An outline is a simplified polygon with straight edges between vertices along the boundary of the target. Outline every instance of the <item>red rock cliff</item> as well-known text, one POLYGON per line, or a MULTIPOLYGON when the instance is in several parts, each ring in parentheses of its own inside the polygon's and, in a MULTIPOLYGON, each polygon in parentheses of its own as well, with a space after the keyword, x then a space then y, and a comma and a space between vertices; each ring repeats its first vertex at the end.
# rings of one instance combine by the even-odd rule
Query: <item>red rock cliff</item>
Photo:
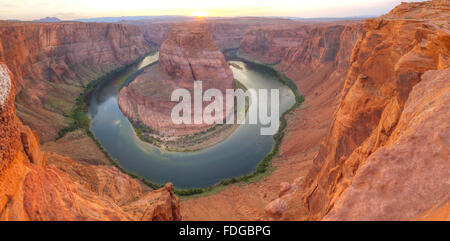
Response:
POLYGON ((362 31, 362 24, 358 22, 340 22, 335 23, 307 24, 294 24, 286 26, 251 28, 246 34, 239 50, 239 56, 265 64, 274 64, 274 68, 284 73, 295 82, 300 93, 305 96, 305 102, 288 120, 288 130, 285 138, 280 148, 281 153, 287 158, 292 158, 300 153, 305 153, 316 149, 321 140, 325 136, 339 97, 338 93, 342 91, 350 60, 352 50, 362 31), (304 138, 302 142, 297 141, 298 135, 304 138), (314 132, 309 130, 314 128, 314 132))
POLYGON ((449 187, 447 181, 450 175, 448 116, 448 69, 450 62, 450 39, 448 21, 450 5, 445 0, 420 3, 402 3, 387 15, 376 19, 370 19, 365 21, 363 34, 353 50, 350 69, 346 79, 340 103, 334 116, 330 131, 304 183, 304 199, 312 217, 316 219, 381 220, 413 220, 432 216, 436 218, 436 211, 441 210, 439 218, 448 219, 449 187), (425 71, 441 69, 443 71, 427 72, 425 71))
POLYGON ((445 116, 448 90, 449 42, 448 18, 450 13, 448 1, 433 1, 421 3, 403 3, 383 17, 366 21, 362 30, 359 24, 332 24, 327 26, 285 27, 289 34, 278 29, 250 29, 244 37, 239 53, 242 57, 268 64, 272 64, 296 82, 300 92, 305 95, 307 101, 288 118, 287 134, 280 148, 281 155, 288 160, 291 168, 308 162, 309 153, 316 153, 311 169, 302 182, 299 178, 291 185, 283 184, 279 196, 267 205, 265 211, 267 216, 278 219, 378 220, 449 219, 449 187, 446 181, 449 177, 448 134, 448 122, 445 116), (287 46, 289 36, 301 35, 308 36, 297 40, 296 46, 287 46), (322 138, 326 140, 318 152, 314 151, 322 138))
POLYGON ((143 56, 149 51, 151 46, 144 38, 137 27, 117 24, 103 24, 70 22, 66 23, 24 23, 0 22, 0 61, 5 62, 17 81, 16 91, 20 91, 17 100, 19 110, 18 114, 25 122, 38 132, 44 141, 53 140, 58 130, 65 126, 66 122, 62 116, 70 111, 76 99, 84 86, 101 75, 111 70, 133 62, 138 58, 143 56), (55 120, 50 123, 48 119, 55 120))
POLYGON ((0 184, 0 220, 180 220, 180 215, 178 199, 173 193, 171 183, 161 189, 143 195, 141 186, 133 179, 114 168, 103 166, 86 166, 76 163, 70 159, 54 153, 50 154, 44 153, 40 150, 38 134, 22 124, 15 114, 14 100, 16 83, 15 78, 9 71, 5 64, 0 63, 0 184))

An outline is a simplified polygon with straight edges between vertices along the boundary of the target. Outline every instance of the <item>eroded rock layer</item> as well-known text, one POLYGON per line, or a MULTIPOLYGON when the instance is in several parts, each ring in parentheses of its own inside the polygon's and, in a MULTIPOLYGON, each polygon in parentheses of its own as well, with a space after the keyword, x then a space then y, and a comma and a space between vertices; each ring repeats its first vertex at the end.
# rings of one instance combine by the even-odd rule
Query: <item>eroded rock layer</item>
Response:
POLYGON ((15 94, 16 78, 12 76, 5 64, 0 63, 0 83, 9 83, 9 89, 2 89, 2 94, 6 93, 4 102, 0 104, 0 116, 1 122, 0 131, 0 220, 181 220, 178 198, 173 194, 171 183, 159 190, 143 194, 141 186, 133 179, 114 168, 103 166, 85 166, 77 163, 66 157, 53 153, 45 153, 40 150, 38 134, 22 124, 15 114, 14 99, 15 94))
POLYGON ((450 86, 449 82, 450 68, 443 70, 428 71, 423 74, 420 82, 413 87, 400 115, 390 107, 383 112, 380 126, 389 127, 389 123, 397 120, 396 127, 385 140, 385 144, 378 148, 361 163, 352 180, 352 184, 343 192, 329 213, 325 216, 325 220, 415 220, 419 219, 432 220, 448 220, 450 198, 448 191, 450 187, 447 181, 450 176, 450 137, 450 131, 448 120, 450 109, 450 86))
POLYGON ((386 15, 376 19, 365 20, 362 34, 353 50, 349 69, 339 103, 332 119, 331 127, 327 132, 325 141, 314 159, 312 167, 296 194, 283 195, 267 206, 267 215, 276 218, 293 219, 292 212, 299 206, 293 205, 275 205, 303 201, 307 210, 305 217, 315 219, 340 220, 403 220, 434 219, 447 220, 449 216, 448 180, 450 167, 448 151, 448 121, 444 116, 448 112, 445 107, 448 97, 449 36, 448 20, 450 7, 447 1, 432 1, 421 3, 403 3, 386 15))
MULTIPOLYGON (((214 88, 219 90, 224 94, 226 89, 233 89, 233 75, 222 53, 213 41, 204 25, 190 24, 172 30, 161 46, 158 65, 148 68, 128 86, 121 90, 119 96, 119 105, 124 114, 135 122, 140 122, 156 131, 163 136, 177 136, 197 133, 206 130, 214 126, 203 121, 199 124, 194 124, 192 118, 192 124, 174 124, 171 118, 171 110, 178 102, 171 102, 171 93, 178 88, 185 88, 190 90, 193 99, 193 81, 201 81, 203 90, 214 88)), ((203 108, 207 106, 209 102, 205 102, 203 108)), ((224 110, 225 114, 230 112, 224 110)))
POLYGON ((58 130, 67 125, 67 120, 62 116, 69 113, 82 89, 90 82, 109 71, 133 62, 138 58, 143 56, 150 51, 151 45, 146 41, 137 27, 117 24, 103 24, 68 22, 62 23, 26 23, 0 22, 0 60, 6 64, 17 81, 16 91, 20 91, 17 97, 19 117, 39 133, 43 141, 54 140, 58 130), (51 123, 47 119, 52 119, 51 123))

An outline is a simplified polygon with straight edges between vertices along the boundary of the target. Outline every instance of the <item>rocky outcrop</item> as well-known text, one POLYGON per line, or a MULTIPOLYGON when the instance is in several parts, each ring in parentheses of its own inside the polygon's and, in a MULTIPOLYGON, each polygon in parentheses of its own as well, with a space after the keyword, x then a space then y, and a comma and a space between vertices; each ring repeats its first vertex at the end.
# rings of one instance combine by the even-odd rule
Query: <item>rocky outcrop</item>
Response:
POLYGON ((291 184, 287 182, 280 183, 280 188, 279 192, 278 197, 265 206, 264 211, 266 216, 275 219, 279 219, 286 215, 286 211, 293 209, 293 207, 299 206, 297 202, 300 201, 295 199, 295 197, 299 191, 300 187, 303 177, 299 177, 291 184))
POLYGON ((123 209, 127 212, 132 214, 139 220, 165 221, 168 220, 181 220, 180 207, 178 199, 173 193, 172 190, 173 187, 171 183, 168 183, 162 188, 145 195, 141 198, 124 206, 123 209))
POLYGON ((133 62, 138 58, 143 56, 150 51, 151 46, 144 38, 137 27, 117 24, 78 23, 74 22, 54 23, 26 23, 0 22, 0 60, 7 64, 17 82, 16 91, 20 92, 17 97, 19 117, 39 133, 43 141, 53 140, 56 136, 56 132, 67 124, 63 116, 69 112, 82 89, 90 82, 106 72, 133 62), (50 123, 48 119, 54 120, 50 123))
POLYGON ((50 154, 43 153, 40 149, 38 135, 25 125, 16 117, 14 103, 16 80, 11 74, 5 64, 0 63, 0 82, 3 88, 1 89, 2 99, 0 107, 0 167, 0 220, 180 220, 178 199, 173 193, 170 184, 159 190, 143 195, 141 186, 133 179, 114 168, 103 166, 86 166, 76 163, 69 158, 54 153, 50 154), (132 211, 128 211, 127 205, 132 205, 136 202, 140 202, 132 211), (147 215, 135 215, 140 212, 147 215))
POLYGON ((325 218, 327 220, 402 220, 435 219, 448 220, 450 196, 448 192, 450 185, 447 181, 450 176, 450 131, 448 120, 450 109, 450 85, 449 81, 450 69, 429 71, 423 74, 420 83, 414 86, 400 116, 390 106, 390 113, 384 112, 380 122, 387 128, 386 124, 398 119, 398 123, 383 146, 379 148, 364 160, 353 178, 352 183, 341 195, 325 218), (441 217, 434 215, 438 210, 441 217))
MULTIPOLYGON (((135 122, 140 122, 156 131, 160 136, 177 136, 197 133, 208 129, 213 126, 207 123, 195 124, 174 124, 171 118, 171 110, 177 103, 171 101, 171 92, 177 88, 185 88, 192 91, 194 81, 202 81, 203 90, 214 88, 220 90, 224 93, 226 89, 233 89, 233 75, 222 53, 212 40, 204 25, 191 24, 171 30, 168 37, 161 46, 158 65, 148 68, 128 86, 121 90, 119 96, 119 105, 124 114, 135 122)), ((204 107, 209 103, 205 102, 204 107)))
MULTIPOLYGON (((450 59, 449 32, 448 26, 445 22, 448 17, 450 6, 440 1, 421 3, 403 3, 386 16, 365 21, 363 34, 353 51, 350 70, 346 79, 340 103, 334 116, 330 131, 304 183, 304 200, 311 213, 311 218, 319 219, 324 217, 328 219, 411 220, 418 219, 427 213, 447 204, 449 187, 445 180, 449 178, 448 137, 448 119, 443 116, 448 113, 444 106, 448 99, 441 91, 445 93, 448 88, 448 71, 424 73, 428 70, 448 68, 450 59)), ((448 219, 448 211, 443 216, 448 219)))

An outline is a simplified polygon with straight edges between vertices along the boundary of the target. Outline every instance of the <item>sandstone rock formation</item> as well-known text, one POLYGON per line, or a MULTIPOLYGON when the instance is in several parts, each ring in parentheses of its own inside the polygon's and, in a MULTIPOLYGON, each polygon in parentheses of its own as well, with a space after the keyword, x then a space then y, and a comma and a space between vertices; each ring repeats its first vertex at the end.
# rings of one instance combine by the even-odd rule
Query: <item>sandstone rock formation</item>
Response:
MULTIPOLYGON (((121 90, 119 96, 119 105, 124 114, 135 122, 140 122, 157 131, 160 136, 177 136, 196 133, 210 129, 213 125, 204 123, 200 124, 185 124, 175 125, 171 118, 171 110, 177 103, 171 101, 171 93, 177 88, 185 88, 192 91, 194 81, 202 81, 203 90, 214 88, 220 90, 224 93, 226 89, 233 89, 233 74, 220 50, 212 40, 204 25, 191 24, 175 28, 169 33, 168 37, 161 46, 158 65, 148 68, 128 86, 121 90)), ((209 103, 205 102, 204 107, 209 103)))
POLYGON ((447 181, 450 176, 450 130, 448 120, 450 109, 450 85, 449 81, 450 69, 428 71, 423 74, 420 82, 414 86, 400 116, 395 113, 382 113, 385 125, 398 118, 398 123, 383 146, 379 148, 366 159, 359 167, 350 185, 341 195, 325 218, 327 220, 415 220, 419 219, 440 220, 448 220, 450 212, 449 206, 450 198, 449 193, 450 185, 447 181))
MULTIPOLYGON (((427 134, 413 127, 409 130, 401 125, 402 118, 408 118, 415 107, 404 107, 408 101, 417 107, 428 104, 424 102, 414 102, 414 95, 411 91, 415 85, 421 81, 421 75, 427 70, 448 68, 450 59, 449 28, 444 19, 448 19, 450 5, 439 5, 435 1, 423 3, 401 4, 389 14, 376 19, 365 20, 364 33, 353 51, 351 66, 342 95, 340 104, 335 114, 329 135, 314 162, 314 166, 307 177, 304 186, 306 192, 304 198, 314 217, 319 218, 337 212, 332 209, 344 210, 341 203, 353 189, 361 190, 369 186, 370 192, 381 195, 376 198, 378 206, 369 209, 362 199, 370 193, 359 193, 362 198, 345 207, 349 219, 418 219, 422 214, 447 198, 449 188, 445 177, 448 173, 443 173, 435 181, 425 177, 436 174, 433 168, 449 170, 448 154, 435 155, 430 159, 426 153, 435 149, 427 144, 410 140, 408 144, 401 144, 405 137, 423 135, 438 135, 439 131, 430 129, 427 134), (405 176, 405 169, 398 169, 395 165, 403 160, 410 162, 403 168, 409 168, 409 175, 405 176), (369 180, 372 175, 376 175, 377 179, 371 185, 369 180), (402 152, 409 152, 415 157, 411 159, 402 152), (391 164, 394 169, 384 172, 391 164), (426 192, 421 185, 429 186, 426 192), (415 194, 423 198, 410 197, 415 194), (422 165, 431 165, 424 169, 422 165), (387 155, 387 150, 393 151, 387 155)), ((440 120, 438 108, 436 113, 430 113, 427 122, 431 123, 433 118, 440 120)), ((410 124, 421 125, 420 116, 410 124)), ((440 144, 442 150, 448 149, 448 145, 440 144)), ((443 135, 434 140, 446 139, 444 131, 443 135)), ((431 99, 420 99, 427 102, 431 99)))
POLYGON ((91 81, 111 70, 133 62, 138 58, 149 52, 152 45, 146 41, 137 27, 117 24, 103 24, 70 22, 58 23, 28 23, 0 22, 0 60, 8 66, 17 82, 16 91, 19 92, 17 99, 19 117, 38 132, 43 141, 54 140, 58 130, 67 125, 63 115, 69 113, 82 89, 91 81), (47 119, 52 119, 51 123, 47 119))
POLYGON ((311 26, 300 24, 293 24, 289 25, 277 25, 266 27, 252 27, 246 32, 240 45, 239 50, 240 55, 255 62, 272 65, 280 63, 283 58, 290 50, 299 48, 303 42, 307 41, 311 26))
MULTIPOLYGON (((448 100, 448 94, 449 38, 448 20, 450 5, 444 1, 433 1, 421 3, 402 3, 388 14, 377 19, 370 19, 365 21, 363 32, 353 51, 340 102, 333 117, 331 126, 324 143, 314 160, 313 166, 297 194, 278 199, 268 205, 268 209, 278 203, 303 199, 308 212, 305 216, 312 219, 343 220, 407 220, 428 219, 448 220, 449 214, 448 177, 449 179, 448 132, 445 104, 448 100), (440 68, 441 71, 426 71, 440 68)), ((297 207, 291 204, 281 216, 285 219, 293 219, 289 211, 297 207)), ((275 214, 268 212, 269 216, 277 218, 275 214)))
POLYGON ((38 134, 22 124, 15 114, 14 100, 16 83, 16 77, 12 76, 5 64, 0 63, 0 84, 2 88, 0 93, 2 97, 0 104, 0 220, 180 220, 178 198, 174 195, 170 184, 159 190, 143 195, 141 186, 135 180, 111 167, 85 166, 76 163, 69 158, 54 154, 43 153, 40 149, 38 134), (135 207, 131 210, 129 206, 135 207))

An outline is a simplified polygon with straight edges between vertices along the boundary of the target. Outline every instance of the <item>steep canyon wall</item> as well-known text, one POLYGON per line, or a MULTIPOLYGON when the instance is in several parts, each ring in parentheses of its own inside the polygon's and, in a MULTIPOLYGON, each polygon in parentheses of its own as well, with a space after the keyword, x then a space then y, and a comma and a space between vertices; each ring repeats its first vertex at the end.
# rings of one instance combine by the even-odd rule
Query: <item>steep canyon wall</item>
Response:
POLYGON ((132 63, 138 58, 143 56, 150 51, 152 45, 146 41, 137 27, 117 24, 101 24, 69 22, 65 23, 24 23, 2 22, 0 26, 0 60, 8 66, 17 82, 17 89, 19 93, 17 97, 18 116, 35 130, 37 130, 43 141, 53 140, 58 130, 67 125, 67 120, 62 116, 69 113, 82 89, 91 81, 111 70, 132 63))
POLYGON ((16 115, 16 104, 21 110, 21 117, 26 121, 40 128, 40 135, 51 140, 61 124, 57 122, 61 112, 46 107, 47 102, 54 94, 66 97, 70 110, 75 99, 89 81, 110 70, 133 62, 150 50, 150 46, 143 38, 136 28, 110 24, 90 24, 72 23, 50 24, 14 23, 0 23, 0 114, 1 118, 0 139, 0 220, 177 220, 181 219, 177 197, 173 194, 171 184, 153 192, 145 192, 137 181, 122 173, 116 167, 91 165, 83 165, 59 154, 41 151, 39 134, 22 123, 16 115), (25 113, 30 112, 36 120, 25 113), (51 134, 45 135, 48 130, 51 134))
POLYGON ((388 14, 377 19, 365 20, 364 31, 353 51, 350 70, 347 76, 339 105, 334 116, 330 131, 314 162, 313 166, 304 183, 305 192, 304 199, 313 217, 330 219, 403 220, 420 219, 425 213, 447 206, 448 216, 449 186, 446 181, 450 175, 449 151, 448 112, 445 108, 448 102, 448 73, 450 50, 448 21, 450 5, 445 1, 434 1, 422 3, 404 3, 398 6, 388 14), (433 72, 427 70, 442 70, 433 72))
POLYGON ((299 219, 300 209, 308 219, 347 220, 391 220, 448 219, 449 212, 448 179, 450 175, 448 132, 448 106, 449 30, 448 20, 450 6, 448 1, 432 1, 420 3, 403 3, 384 16, 366 20, 363 25, 354 23, 289 27, 284 31, 280 28, 260 28, 247 31, 239 50, 239 56, 265 64, 270 64, 296 82, 300 92, 305 95, 306 101, 288 120, 287 134, 280 149, 282 155, 287 159, 296 159, 295 163, 304 161, 304 156, 311 152, 315 155, 309 173, 291 185, 283 184, 279 197, 266 206, 266 216, 278 219, 299 219), (295 40, 289 41, 290 36, 304 36, 295 40))

